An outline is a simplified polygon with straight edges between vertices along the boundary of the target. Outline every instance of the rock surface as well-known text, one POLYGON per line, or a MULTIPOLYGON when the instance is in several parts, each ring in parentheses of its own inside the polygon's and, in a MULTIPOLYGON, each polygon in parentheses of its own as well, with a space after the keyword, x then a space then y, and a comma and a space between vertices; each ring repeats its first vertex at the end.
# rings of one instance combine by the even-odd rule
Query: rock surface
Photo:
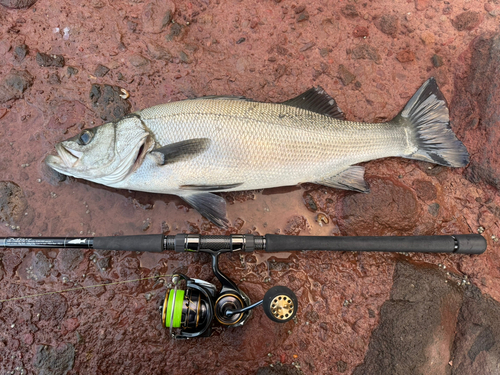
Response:
MULTIPOLYGON (((439 296, 453 297, 446 312, 456 321, 457 335, 435 328, 444 340, 426 341, 410 332, 403 347, 432 345, 426 355, 412 358, 421 366, 435 356, 437 346, 449 354, 447 372, 484 373, 496 365, 498 334, 495 327, 496 301, 500 301, 499 162, 495 147, 498 141, 497 65, 498 3, 460 0, 443 2, 425 0, 403 1, 286 2, 162 1, 39 1, 29 9, 0 8, 0 181, 17 185, 21 201, 6 199, 0 225, 0 236, 101 236, 163 233, 199 233, 208 235, 286 233, 292 235, 425 235, 481 232, 488 241, 488 251, 479 257, 462 255, 317 252, 235 254, 220 256, 221 269, 255 302, 273 285, 286 285, 298 294, 299 310, 296 320, 283 325, 273 324, 259 308, 245 326, 234 329, 216 328, 212 338, 173 343, 166 328, 161 326, 158 311, 172 278, 155 279, 155 275, 169 275, 180 270, 187 275, 214 282, 209 258, 199 254, 145 254, 54 249, 9 249, 0 251, 0 367, 0 373, 118 373, 163 374, 173 368, 179 375, 205 373, 241 375, 273 370, 309 374, 352 374, 358 367, 376 363, 369 344, 375 336, 390 341, 391 335, 409 330, 426 317, 437 327, 437 308, 447 305, 439 296), (118 190, 48 172, 43 160, 58 142, 130 112, 166 102, 209 95, 234 95, 270 102, 283 102, 318 84, 334 97, 350 121, 385 122, 393 118, 427 78, 434 76, 450 105, 451 127, 471 152, 471 164, 467 168, 451 169, 417 161, 392 158, 364 163, 370 194, 360 194, 307 183, 300 186, 222 194, 228 204, 229 230, 218 229, 174 196, 118 190), (426 293, 391 295, 392 285, 410 287, 393 274, 402 261, 414 264, 418 285, 430 287, 426 293), (440 289, 439 273, 449 272, 456 283, 466 277, 482 293, 470 298, 468 288, 457 287, 464 301, 457 311, 454 287, 440 289), (407 325, 390 324, 390 307, 400 311, 407 325), (416 317, 396 306, 416 304, 421 304, 416 317), (15 300, 10 298, 70 289, 73 291, 15 300), (4 83, 11 73, 16 77, 11 83, 4 83)), ((435 360, 436 369, 443 370, 444 358, 435 360)))
POLYGON ((500 345, 497 339, 500 334, 500 303, 481 293, 478 288, 442 269, 416 267, 409 264, 399 263, 396 268, 390 300, 384 303, 381 310, 380 324, 374 332, 363 364, 356 368, 353 374, 435 374, 493 374, 498 372, 500 361, 500 345))

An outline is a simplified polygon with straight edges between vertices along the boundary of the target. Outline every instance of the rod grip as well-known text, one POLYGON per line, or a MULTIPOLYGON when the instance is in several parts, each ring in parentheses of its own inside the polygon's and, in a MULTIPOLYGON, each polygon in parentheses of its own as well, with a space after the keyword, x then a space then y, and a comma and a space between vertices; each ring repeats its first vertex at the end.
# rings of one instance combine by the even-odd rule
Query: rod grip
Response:
POLYGON ((312 250, 335 251, 354 251, 359 252, 363 251, 380 252, 415 252, 438 253, 482 254, 486 249, 486 240, 479 234, 457 235, 427 236, 359 236, 351 237, 329 236, 294 236, 274 235, 266 234, 266 252, 272 252, 289 251, 312 250))
POLYGON ((100 250, 134 251, 137 252, 163 252, 164 248, 164 237, 163 233, 158 235, 143 235, 121 236, 95 237, 93 241, 93 248, 100 250))

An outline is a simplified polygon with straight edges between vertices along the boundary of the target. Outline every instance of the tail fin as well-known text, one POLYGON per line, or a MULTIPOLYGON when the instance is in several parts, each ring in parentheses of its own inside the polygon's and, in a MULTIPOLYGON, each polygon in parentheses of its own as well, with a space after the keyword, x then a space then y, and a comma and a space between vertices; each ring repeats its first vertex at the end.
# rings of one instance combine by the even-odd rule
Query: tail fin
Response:
POLYGON ((465 167, 469 162, 469 155, 466 148, 461 141, 457 139, 450 126, 449 121, 449 113, 446 101, 443 95, 439 89, 434 78, 430 78, 425 82, 409 101, 404 108, 391 122, 399 124, 405 127, 409 132, 409 148, 414 150, 404 157, 412 159, 421 160, 451 167, 465 167))

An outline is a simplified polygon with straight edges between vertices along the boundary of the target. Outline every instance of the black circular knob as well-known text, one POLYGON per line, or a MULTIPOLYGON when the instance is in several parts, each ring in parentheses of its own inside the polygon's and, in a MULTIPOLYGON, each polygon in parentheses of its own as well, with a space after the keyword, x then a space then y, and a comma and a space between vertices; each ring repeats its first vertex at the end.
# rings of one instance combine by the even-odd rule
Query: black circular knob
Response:
POLYGON ((283 323, 287 322, 295 317, 298 306, 297 296, 288 288, 284 286, 275 286, 268 290, 265 295, 263 301, 263 307, 266 314, 270 319, 276 322, 283 323))

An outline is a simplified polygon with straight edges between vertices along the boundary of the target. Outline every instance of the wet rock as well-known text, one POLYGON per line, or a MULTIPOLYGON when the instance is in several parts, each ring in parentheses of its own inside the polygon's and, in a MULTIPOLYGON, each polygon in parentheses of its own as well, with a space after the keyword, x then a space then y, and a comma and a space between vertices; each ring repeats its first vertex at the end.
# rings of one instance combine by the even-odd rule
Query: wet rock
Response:
POLYGON ((166 41, 171 41, 175 38, 181 39, 184 34, 185 30, 185 27, 177 23, 171 23, 170 26, 169 31, 166 37, 166 41))
POLYGON ((120 87, 116 86, 107 85, 93 84, 90 93, 90 99, 99 116, 105 121, 111 121, 119 119, 130 112, 131 105, 130 102, 120 97, 123 94, 120 87))
POLYGON ((442 66, 443 66, 443 60, 441 56, 435 54, 435 55, 432 56, 431 60, 433 64, 434 67, 438 68, 442 66))
POLYGON ((359 12, 357 10, 356 6, 353 4, 347 4, 341 8, 341 12, 345 17, 350 18, 354 18, 359 16, 359 12))
POLYGON ((0 181, 0 221, 7 224, 12 225, 18 224, 25 212, 28 206, 23 190, 16 184, 10 181, 0 181))
POLYGON ((382 305, 380 315, 380 324, 372 334, 370 344, 363 363, 354 370, 353 375, 370 374, 391 374, 396 375, 411 374, 444 374, 449 373, 449 359, 452 354, 456 322, 463 298, 463 291, 456 283, 445 282, 444 273, 438 269, 426 268, 419 268, 406 263, 397 263, 390 299, 382 305))
POLYGON ((31 270, 29 270, 30 278, 36 281, 40 280, 46 277, 50 274, 51 269, 51 265, 49 260, 43 252, 39 251, 36 255, 33 261, 31 270))
POLYGON ((430 1, 431 0, 415 0, 415 8, 420 11, 427 9, 429 5, 430 1))
POLYGON ((30 73, 24 70, 18 70, 12 69, 5 78, 0 81, 0 103, 4 103, 10 100, 19 99, 23 97, 23 93, 30 87, 32 86, 34 78, 32 77, 30 73))
POLYGON ((152 33, 156 34, 162 32, 172 19, 172 16, 175 11, 175 6, 172 2, 168 1, 160 0, 156 0, 150 2, 145 5, 143 11, 142 15, 143 27, 144 31, 148 33, 152 33))
POLYGON ((94 75, 97 77, 104 77, 110 70, 109 68, 101 64, 99 64, 96 68, 94 72, 94 75))
POLYGON ((142 67, 148 64, 149 62, 150 61, 141 55, 137 54, 134 54, 136 55, 132 55, 129 59, 129 62, 135 67, 142 67))
POLYGON ((428 211, 433 217, 437 217, 439 213, 440 207, 441 206, 437 203, 433 203, 428 206, 428 211))
POLYGON ((353 32, 353 35, 354 37, 365 38, 369 36, 369 31, 367 27, 360 26, 356 26, 353 32))
POLYGON ((5 273, 1 259, 0 257, 0 281, 2 280, 5 274, 5 273))
POLYGON ((415 54, 413 51, 409 50, 405 50, 397 53, 396 58, 399 62, 403 63, 410 62, 415 60, 415 54))
POLYGON ((81 249, 66 249, 63 251, 59 252, 58 258, 60 259, 60 272, 66 272, 71 271, 77 268, 84 259, 84 251, 81 249))
POLYGON ((437 197, 437 189, 432 182, 424 180, 415 180, 413 183, 413 187, 415 190, 418 197, 419 198, 425 201, 431 201, 436 199, 437 197))
POLYGON ((498 366, 500 355, 500 342, 498 339, 500 336, 500 303, 487 295, 482 295, 479 289, 473 285, 467 288, 464 297, 464 301, 458 319, 454 344, 455 349, 451 359, 453 364, 451 374, 453 375, 466 374, 494 374, 498 372, 498 366))
POLYGON ((90 274, 91 275, 87 275, 83 283, 83 286, 87 287, 86 292, 93 296, 98 297, 102 296, 106 291, 106 290, 105 286, 101 286, 102 282, 99 282, 99 281, 94 275, 90 274))
POLYGON ((305 12, 300 13, 298 17, 297 18, 297 22, 301 23, 302 22, 309 20, 309 13, 307 11, 303 11, 305 12))
POLYGON ((75 75, 78 74, 79 70, 78 69, 74 67, 68 66, 67 71, 67 73, 70 77, 75 75))
POLYGON ((339 227, 346 235, 391 235, 404 234, 412 231, 416 226, 418 218, 419 209, 416 198, 409 188, 390 179, 382 178, 375 178, 370 181, 370 194, 354 194, 346 195, 341 202, 340 207, 339 227))
POLYGON ((304 5, 301 5, 297 6, 294 10, 295 14, 298 14, 303 12, 306 8, 306 6, 304 5))
POLYGON ((53 85, 57 85, 61 83, 60 77, 59 76, 57 72, 50 74, 48 81, 49 84, 53 85))
POLYGON ((40 314, 39 316, 40 320, 49 321, 54 325, 59 324, 64 318, 68 309, 68 305, 66 300, 60 293, 56 293, 47 295, 42 298, 38 298, 35 303, 33 309, 33 314, 40 314))
POLYGON ((452 19, 452 24, 458 31, 471 30, 477 27, 482 22, 483 18, 481 14, 477 12, 471 11, 467 11, 460 14, 453 20, 452 19))
POLYGON ((110 269, 111 265, 111 257, 107 256, 109 257, 102 258, 98 260, 96 264, 100 271, 105 271, 110 269))
POLYGON ((500 34, 491 34, 478 37, 470 44, 470 64, 464 67, 463 74, 455 76, 455 94, 450 105, 454 109, 451 114, 454 127, 460 139, 462 139, 472 157, 466 172, 466 178, 473 182, 482 181, 500 190, 500 155, 497 150, 500 142, 500 77, 498 73, 500 69, 500 34))
POLYGON ((172 61, 172 56, 168 50, 159 44, 155 42, 151 41, 151 42, 147 43, 147 49, 148 53, 151 57, 152 58, 156 60, 161 60, 172 61))
POLYGON ((66 343, 56 348, 51 346, 43 345, 38 346, 33 363, 35 368, 39 369, 38 375, 66 375, 73 367, 75 359, 75 347, 70 343, 66 343))
POLYGON ((65 58, 61 55, 56 55, 52 54, 52 55, 47 54, 38 52, 36 56, 36 61, 40 67, 64 67, 65 63, 65 58))
POLYGON ((25 9, 30 7, 34 4, 35 4, 37 0, 0 0, 0 4, 8 8, 15 9, 25 9))
POLYGON ((396 37, 399 30, 399 20, 397 16, 393 15, 386 14, 378 18, 375 22, 375 26, 382 32, 393 37, 396 37))
POLYGON ((275 364, 274 363, 273 367, 262 367, 257 370, 256 375, 302 375, 303 373, 301 370, 290 364, 283 364, 279 362, 275 364))
POLYGON ((314 212, 318 210, 318 208, 316 202, 315 202, 313 197, 307 192, 306 191, 303 195, 303 199, 307 209, 312 212, 314 212))
POLYGON ((376 62, 377 64, 380 63, 381 59, 377 49, 367 44, 361 44, 352 49, 351 53, 353 58, 356 59, 363 59, 372 60, 376 62))
POLYGON ((29 51, 29 49, 27 45, 23 44, 22 45, 16 46, 14 49, 14 53, 15 59, 19 62, 21 62, 25 58, 29 51))
POLYGON ((306 218, 302 216, 294 215, 296 216, 294 216, 288 220, 283 230, 283 233, 287 235, 299 235, 302 231, 306 231, 308 228, 308 222, 306 218))
POLYGON ((338 76, 342 82, 344 86, 346 86, 353 82, 356 78, 356 76, 348 70, 343 64, 339 65, 338 74, 338 76))

